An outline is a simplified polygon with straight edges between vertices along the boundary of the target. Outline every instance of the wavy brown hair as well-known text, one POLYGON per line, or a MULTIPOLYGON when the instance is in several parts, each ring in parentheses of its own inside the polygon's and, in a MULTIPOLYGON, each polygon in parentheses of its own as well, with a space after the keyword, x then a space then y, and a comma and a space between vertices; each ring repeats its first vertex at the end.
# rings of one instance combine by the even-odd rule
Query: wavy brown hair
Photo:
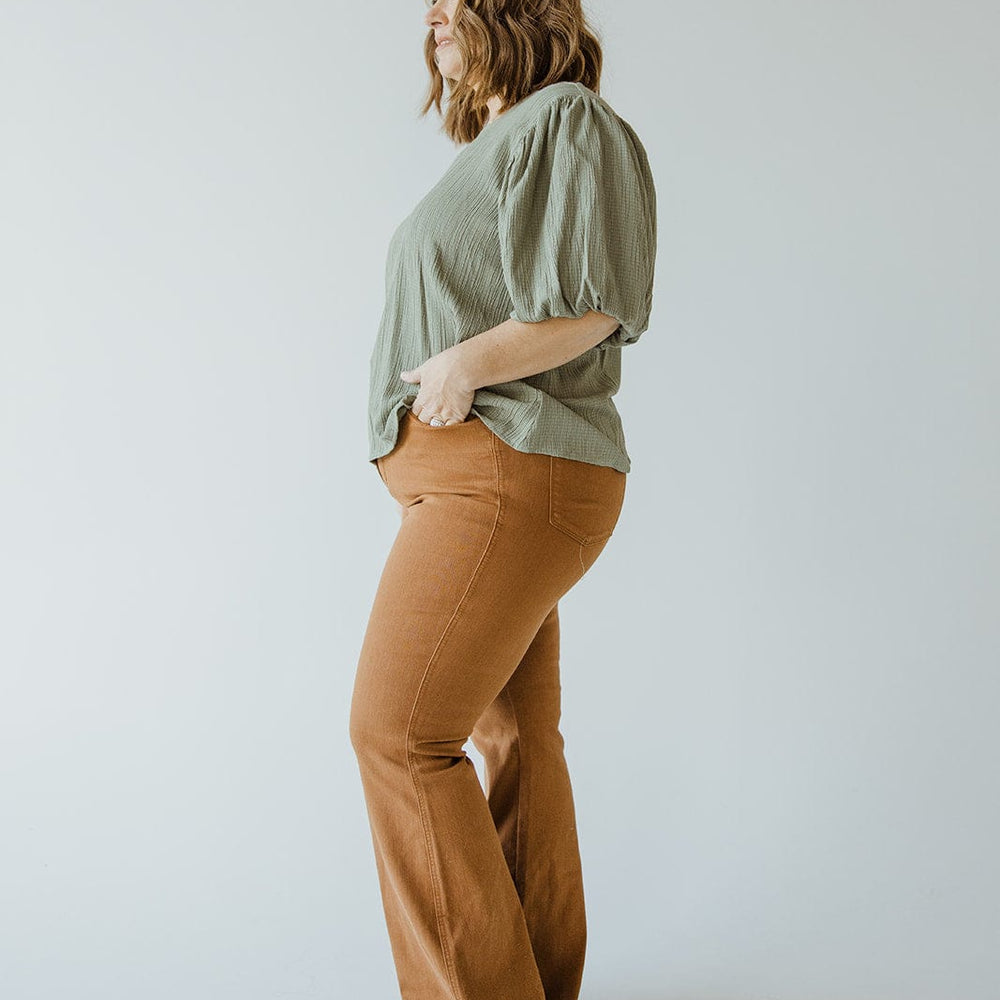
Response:
MULTIPOLYGON (((464 70, 461 80, 449 81, 450 89, 442 130, 457 144, 469 143, 481 132, 490 114, 486 102, 492 95, 500 96, 503 111, 543 86, 560 81, 579 82, 598 93, 603 59, 600 41, 587 22, 580 0, 459 0, 448 31, 462 55, 464 70)), ((425 57, 432 81, 420 115, 435 107, 440 115, 445 82, 436 63, 434 30, 430 30, 425 41, 425 57)))

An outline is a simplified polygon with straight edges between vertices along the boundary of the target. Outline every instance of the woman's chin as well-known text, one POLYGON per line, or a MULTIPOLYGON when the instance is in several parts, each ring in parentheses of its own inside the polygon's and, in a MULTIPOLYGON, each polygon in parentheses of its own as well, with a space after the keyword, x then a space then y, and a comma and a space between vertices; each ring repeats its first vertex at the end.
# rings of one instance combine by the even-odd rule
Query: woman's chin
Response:
POLYGON ((460 63, 457 65, 447 58, 438 62, 438 69, 444 79, 456 80, 460 78, 462 74, 462 67, 460 63))

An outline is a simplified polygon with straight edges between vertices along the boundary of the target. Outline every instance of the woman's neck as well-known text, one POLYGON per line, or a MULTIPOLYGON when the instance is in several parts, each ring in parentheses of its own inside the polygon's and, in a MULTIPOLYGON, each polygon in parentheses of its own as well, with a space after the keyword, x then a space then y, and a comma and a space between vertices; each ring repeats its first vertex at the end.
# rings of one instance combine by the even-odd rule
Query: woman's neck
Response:
POLYGON ((501 100, 499 95, 494 95, 487 100, 487 106, 490 112, 490 114, 486 124, 493 122, 501 113, 501 100))

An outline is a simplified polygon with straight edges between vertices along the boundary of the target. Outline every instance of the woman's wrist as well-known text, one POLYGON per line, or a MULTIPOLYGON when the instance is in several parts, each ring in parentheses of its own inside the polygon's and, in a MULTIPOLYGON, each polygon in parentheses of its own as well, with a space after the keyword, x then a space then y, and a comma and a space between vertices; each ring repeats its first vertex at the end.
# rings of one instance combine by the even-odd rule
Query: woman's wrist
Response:
POLYGON ((524 378, 562 365, 598 344, 613 332, 620 324, 613 317, 591 310, 579 318, 555 317, 536 323, 526 323, 511 319, 447 349, 444 354, 452 354, 452 377, 456 385, 467 391, 524 378))

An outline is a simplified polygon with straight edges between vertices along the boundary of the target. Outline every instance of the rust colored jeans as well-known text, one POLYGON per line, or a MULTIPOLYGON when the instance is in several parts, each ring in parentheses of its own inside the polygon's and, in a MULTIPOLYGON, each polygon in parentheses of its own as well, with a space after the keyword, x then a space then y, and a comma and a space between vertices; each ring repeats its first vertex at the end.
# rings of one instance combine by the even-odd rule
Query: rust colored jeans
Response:
POLYGON ((350 737, 359 765, 391 949, 403 1000, 578 1000, 587 938, 583 884, 571 786, 559 727, 560 705, 558 601, 592 566, 615 528, 624 499, 626 474, 610 467, 514 450, 473 414, 462 423, 433 428, 407 410, 395 448, 377 461, 378 472, 402 511, 401 523, 380 579, 362 645, 350 709, 350 737), (485 762, 485 785, 463 747, 470 736, 485 762))

